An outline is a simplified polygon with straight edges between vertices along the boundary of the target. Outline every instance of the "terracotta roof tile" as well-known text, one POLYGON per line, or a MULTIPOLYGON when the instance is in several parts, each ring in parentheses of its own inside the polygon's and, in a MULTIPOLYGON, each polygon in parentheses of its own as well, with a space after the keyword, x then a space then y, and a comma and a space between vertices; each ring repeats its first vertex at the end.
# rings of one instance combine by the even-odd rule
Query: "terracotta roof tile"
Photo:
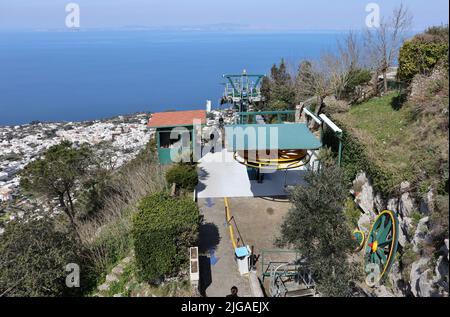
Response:
POLYGON ((155 128, 159 127, 172 126, 193 125, 193 119, 201 120, 202 124, 206 123, 206 110, 192 110, 190 111, 184 111, 166 112, 154 113, 148 123, 148 127, 152 127, 155 128))

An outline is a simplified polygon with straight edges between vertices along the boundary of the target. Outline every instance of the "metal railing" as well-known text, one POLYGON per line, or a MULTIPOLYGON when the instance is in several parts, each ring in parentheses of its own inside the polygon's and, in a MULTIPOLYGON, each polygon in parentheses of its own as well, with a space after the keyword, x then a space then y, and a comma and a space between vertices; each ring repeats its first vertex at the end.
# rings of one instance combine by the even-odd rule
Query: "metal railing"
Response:
MULTIPOLYGON (((294 259, 296 260, 300 258, 300 254, 299 252, 294 250, 274 249, 266 249, 261 251, 261 269, 262 277, 261 275, 263 282, 266 277, 270 277, 270 271, 272 266, 288 263, 293 261, 266 261, 266 256, 275 254, 282 255, 289 254, 294 255, 294 259)), ((281 256, 277 256, 278 258, 281 256)))
POLYGON ((282 111, 277 111, 243 112, 237 112, 237 116, 239 119, 241 124, 246 123, 248 124, 257 122, 256 117, 256 116, 269 117, 271 116, 276 117, 276 121, 277 123, 288 122, 295 122, 295 120, 296 110, 284 110, 282 111), (282 119, 285 118, 285 120, 282 119), (251 120, 248 119, 253 119, 251 120))

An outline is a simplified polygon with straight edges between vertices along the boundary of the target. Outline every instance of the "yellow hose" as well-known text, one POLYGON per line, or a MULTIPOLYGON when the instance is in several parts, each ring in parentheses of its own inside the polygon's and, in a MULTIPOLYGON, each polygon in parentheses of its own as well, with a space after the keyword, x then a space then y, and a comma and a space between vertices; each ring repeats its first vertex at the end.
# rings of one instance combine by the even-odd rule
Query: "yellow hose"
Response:
POLYGON ((234 250, 237 248, 237 244, 234 237, 234 232, 233 227, 231 224, 231 217, 229 209, 228 201, 226 197, 225 196, 224 201, 226 213, 226 219, 229 227, 229 231, 230 237, 234 250))

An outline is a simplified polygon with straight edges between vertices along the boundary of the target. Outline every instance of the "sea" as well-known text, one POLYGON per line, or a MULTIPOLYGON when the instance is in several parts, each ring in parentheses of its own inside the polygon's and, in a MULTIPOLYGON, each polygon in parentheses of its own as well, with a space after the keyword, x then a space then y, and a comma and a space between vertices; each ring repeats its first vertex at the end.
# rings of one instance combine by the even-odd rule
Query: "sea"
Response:
POLYGON ((289 70, 294 73, 299 62, 304 59, 313 60, 319 58, 322 53, 335 50, 339 39, 346 35, 340 32, 224 32, 129 30, 94 30, 86 31, 0 31, 0 125, 15 125, 38 121, 76 121, 100 119, 128 113, 194 109, 205 109, 206 100, 211 100, 214 109, 220 107, 219 102, 223 92, 223 74, 240 74, 244 69, 250 74, 270 74, 270 67, 284 58, 289 70))

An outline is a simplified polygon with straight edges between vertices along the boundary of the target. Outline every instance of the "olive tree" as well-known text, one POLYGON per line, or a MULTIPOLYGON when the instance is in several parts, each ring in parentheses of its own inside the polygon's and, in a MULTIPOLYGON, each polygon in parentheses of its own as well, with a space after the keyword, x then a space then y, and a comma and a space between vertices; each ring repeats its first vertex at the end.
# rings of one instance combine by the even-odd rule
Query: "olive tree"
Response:
POLYGON ((318 172, 308 171, 305 177, 306 185, 297 186, 291 191, 290 196, 292 207, 281 227, 281 236, 276 243, 280 246, 288 246, 293 247, 301 253, 306 259, 313 272, 318 291, 327 296, 350 296, 352 291, 352 284, 357 278, 356 272, 349 263, 349 256, 355 247, 355 242, 352 237, 350 229, 347 224, 344 212, 344 203, 348 193, 341 170, 334 165, 324 166, 318 172))

